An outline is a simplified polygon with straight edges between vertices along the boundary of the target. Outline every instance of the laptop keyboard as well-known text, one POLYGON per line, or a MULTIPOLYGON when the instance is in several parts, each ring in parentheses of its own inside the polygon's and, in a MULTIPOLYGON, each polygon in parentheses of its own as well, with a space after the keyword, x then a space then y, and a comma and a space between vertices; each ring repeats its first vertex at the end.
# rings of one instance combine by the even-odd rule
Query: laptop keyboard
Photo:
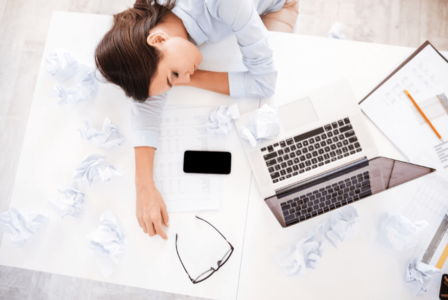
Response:
POLYGON ((261 151, 265 161, 273 183, 278 183, 284 180, 327 164, 362 151, 362 149, 350 122, 349 117, 302 134, 262 148, 261 151))
POLYGON ((282 202, 281 205, 286 224, 289 225, 306 220, 329 211, 354 202, 371 195, 371 189, 369 173, 368 171, 351 177, 337 183, 321 188, 302 196, 282 202))

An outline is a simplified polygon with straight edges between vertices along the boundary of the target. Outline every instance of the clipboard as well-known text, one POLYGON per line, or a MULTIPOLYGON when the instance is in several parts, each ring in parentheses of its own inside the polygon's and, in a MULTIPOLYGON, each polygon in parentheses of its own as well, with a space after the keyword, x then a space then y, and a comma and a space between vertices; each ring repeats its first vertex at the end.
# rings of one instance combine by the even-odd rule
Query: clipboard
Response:
POLYGON ((367 95, 357 104, 361 104, 364 101, 380 87, 385 83, 400 70, 410 61, 425 48, 429 45, 448 63, 448 59, 443 56, 429 41, 427 41, 424 43, 410 56, 398 67, 385 79, 378 85, 367 95))

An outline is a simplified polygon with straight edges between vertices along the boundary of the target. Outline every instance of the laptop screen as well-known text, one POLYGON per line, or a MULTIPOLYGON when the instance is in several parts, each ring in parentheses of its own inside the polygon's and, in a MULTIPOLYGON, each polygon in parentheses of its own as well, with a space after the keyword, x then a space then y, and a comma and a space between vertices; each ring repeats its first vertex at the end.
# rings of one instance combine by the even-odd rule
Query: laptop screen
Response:
POLYGON ((434 169, 392 159, 383 157, 379 157, 369 160, 363 160, 337 169, 296 185, 277 193, 275 196, 265 199, 266 202, 282 226, 285 227, 304 221, 316 216, 360 200, 372 195, 377 194, 386 190, 435 171, 434 169))

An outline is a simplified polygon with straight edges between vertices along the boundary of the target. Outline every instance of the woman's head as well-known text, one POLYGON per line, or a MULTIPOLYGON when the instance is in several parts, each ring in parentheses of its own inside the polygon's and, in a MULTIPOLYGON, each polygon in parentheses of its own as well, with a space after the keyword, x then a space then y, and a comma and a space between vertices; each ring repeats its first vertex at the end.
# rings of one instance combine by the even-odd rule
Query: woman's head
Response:
POLYGON ((156 30, 152 31, 157 25, 161 25, 170 14, 170 10, 174 7, 174 1, 168 0, 166 4, 162 6, 155 1, 151 4, 152 0, 137 0, 134 7, 114 16, 114 23, 112 28, 103 38, 97 47, 95 54, 96 66, 107 80, 121 87, 125 92, 127 96, 141 102, 146 100, 149 95, 158 95, 168 90, 170 85, 185 83, 202 59, 199 51, 194 45, 183 38, 168 34, 169 30, 156 30))

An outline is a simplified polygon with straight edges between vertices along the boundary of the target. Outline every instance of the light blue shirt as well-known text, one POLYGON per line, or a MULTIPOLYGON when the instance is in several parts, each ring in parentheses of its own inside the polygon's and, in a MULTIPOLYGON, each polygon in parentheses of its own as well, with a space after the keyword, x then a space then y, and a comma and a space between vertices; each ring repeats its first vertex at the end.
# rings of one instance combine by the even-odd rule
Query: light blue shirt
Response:
MULTIPOLYGON (((235 35, 243 57, 243 63, 248 70, 241 72, 228 72, 230 93, 230 97, 252 97, 265 98, 273 95, 277 77, 277 71, 274 65, 272 51, 268 44, 268 32, 259 16, 271 12, 278 11, 284 4, 286 0, 178 0, 172 12, 182 20, 193 42, 197 45, 218 42, 233 34, 235 35)), ((131 119, 134 136, 134 147, 143 146, 157 147, 162 111, 167 98, 166 93, 158 96, 151 96, 144 103, 132 102, 131 119)))

